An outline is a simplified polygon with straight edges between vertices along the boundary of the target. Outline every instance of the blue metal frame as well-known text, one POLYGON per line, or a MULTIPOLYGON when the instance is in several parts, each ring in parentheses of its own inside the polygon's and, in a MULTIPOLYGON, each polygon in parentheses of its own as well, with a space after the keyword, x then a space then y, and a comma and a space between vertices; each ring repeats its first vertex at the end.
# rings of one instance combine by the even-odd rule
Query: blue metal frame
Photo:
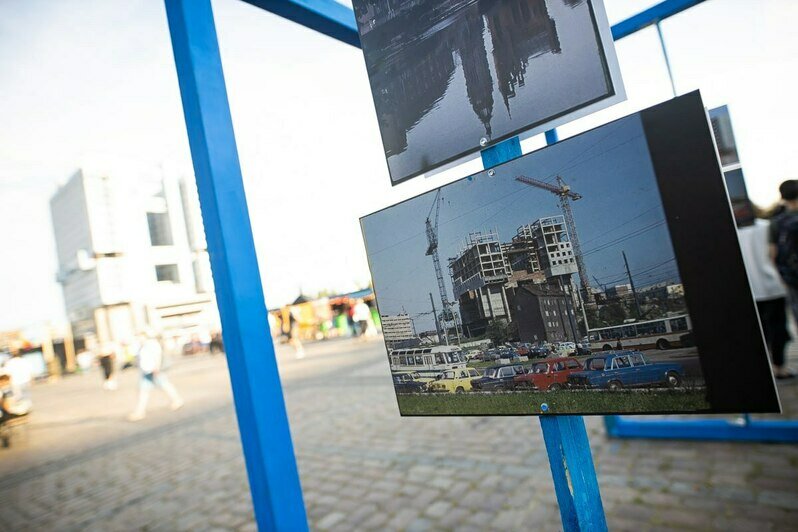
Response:
MULTIPOLYGON (((307 530, 307 521, 273 345, 268 328, 268 322, 228 102, 210 0, 165 0, 177 71, 221 318, 235 403, 257 523, 261 530, 307 530)), ((607 530, 583 418, 575 416, 544 416, 540 418, 565 530, 607 530)), ((619 437, 727 439, 745 439, 755 435, 755 441, 796 441, 796 422, 751 422, 741 428, 723 421, 632 421, 609 415, 606 419, 608 434, 619 437)), ((244 0, 249 3, 352 46, 361 47, 353 11, 333 0, 244 0)), ((611 27, 615 41, 700 3, 704 0, 666 0, 611 27)), ((487 168, 522 155, 517 137, 483 151, 483 162, 487 168)), ((556 130, 545 133, 549 144, 557 141, 556 130)))
POLYGON ((674 439, 690 440, 789 443, 798 442, 798 422, 791 420, 780 421, 772 420, 763 421, 751 420, 747 415, 737 422, 720 419, 679 420, 671 419, 629 419, 623 416, 605 416, 605 424, 608 435, 612 437, 623 438, 674 439))
MULTIPOLYGON (((360 48, 359 36, 353 10, 334 0, 243 0, 246 2, 333 38, 339 41, 360 48)), ((618 40, 701 3, 706 0, 663 0, 663 1, 643 11, 616 24, 611 27, 613 39, 618 40)))
POLYGON ((307 530, 307 521, 274 349, 269 331, 266 308, 250 222, 210 0, 165 0, 167 14, 187 129, 221 318, 229 371, 256 519, 260 530, 307 530))
POLYGON ((243 0, 249 3, 337 40, 356 47, 361 47, 353 10, 346 6, 334 0, 243 0))
POLYGON ((539 418, 543 434, 557 497, 564 532, 607 532, 607 525, 600 492, 584 421, 581 416, 545 415, 539 418))
MULTIPOLYGON (((606 520, 584 421, 581 416, 543 415, 539 419, 545 442, 564 531, 569 532, 590 531, 603 532, 607 530, 606 520)), ((487 169, 521 156, 522 152, 518 136, 481 151, 483 166, 487 169)), ((553 144, 559 139, 556 130, 548 130, 546 134, 547 144, 553 144)))
POLYGON ((665 19, 680 13, 706 0, 665 0, 643 11, 616 24, 611 27, 613 39, 617 41, 651 25, 656 24, 665 19))

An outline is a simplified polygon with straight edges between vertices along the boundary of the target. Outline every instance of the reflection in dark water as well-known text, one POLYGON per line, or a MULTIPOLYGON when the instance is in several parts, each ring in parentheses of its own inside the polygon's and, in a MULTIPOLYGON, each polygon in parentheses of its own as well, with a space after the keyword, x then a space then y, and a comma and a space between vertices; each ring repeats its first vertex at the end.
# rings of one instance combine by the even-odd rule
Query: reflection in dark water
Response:
MULTIPOLYGON (((354 0, 354 6, 387 158, 408 151, 408 135, 431 111, 448 104, 443 120, 463 118, 464 108, 443 101, 447 93, 464 94, 483 131, 460 132, 461 137, 468 134, 470 146, 465 146, 462 138, 450 138, 451 147, 419 148, 419 144, 441 144, 430 131, 414 137, 413 157, 422 159, 410 164, 420 166, 414 170, 407 167, 405 176, 440 162, 436 157, 453 156, 475 147, 480 135, 490 140, 532 123, 530 112, 545 113, 539 102, 530 104, 531 91, 513 110, 513 100, 532 75, 536 85, 548 87, 552 75, 563 77, 551 64, 530 70, 530 61, 538 56, 562 54, 557 28, 546 0, 354 0), (494 101, 499 96, 503 101, 502 117, 497 117, 494 101), (513 123, 513 111, 528 111, 513 123)), ((595 51, 595 39, 591 48, 589 41, 571 47, 572 59, 595 51)), ((578 16, 589 21, 575 29, 592 38, 589 10, 578 16)), ((585 0, 547 0, 573 9, 585 0)))
POLYGON ((367 52, 366 57, 387 155, 401 154, 407 147, 407 134, 441 99, 450 85, 455 69, 455 54, 462 64, 468 99, 474 112, 484 125, 486 138, 491 139, 491 121, 493 113, 493 84, 485 42, 486 21, 490 36, 498 87, 508 113, 517 86, 523 86, 529 58, 546 53, 560 53, 554 21, 549 17, 545 0, 530 0, 420 1, 367 0, 356 5, 356 13, 361 20, 371 20, 363 31, 363 47, 367 52))
POLYGON ((509 99, 515 96, 516 87, 524 86, 527 66, 531 58, 547 53, 560 53, 560 47, 554 22, 549 16, 544 0, 532 2, 521 0, 500 0, 495 2, 487 2, 490 6, 485 14, 488 21, 493 47, 493 57, 498 79, 498 86, 508 113, 510 113, 509 99))

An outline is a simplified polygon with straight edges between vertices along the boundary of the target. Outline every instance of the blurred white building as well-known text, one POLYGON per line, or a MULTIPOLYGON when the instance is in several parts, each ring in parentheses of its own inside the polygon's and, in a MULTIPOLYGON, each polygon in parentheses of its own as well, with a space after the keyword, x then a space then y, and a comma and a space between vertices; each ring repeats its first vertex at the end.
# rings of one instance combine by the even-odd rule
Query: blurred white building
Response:
POLYGON ((80 169, 53 196, 50 203, 58 258, 58 280, 62 286, 68 318, 72 325, 75 337, 96 336, 98 341, 128 341, 146 328, 167 336, 182 336, 218 329, 219 325, 208 256, 195 185, 192 179, 163 179, 156 182, 124 180, 104 175, 89 175, 80 169))

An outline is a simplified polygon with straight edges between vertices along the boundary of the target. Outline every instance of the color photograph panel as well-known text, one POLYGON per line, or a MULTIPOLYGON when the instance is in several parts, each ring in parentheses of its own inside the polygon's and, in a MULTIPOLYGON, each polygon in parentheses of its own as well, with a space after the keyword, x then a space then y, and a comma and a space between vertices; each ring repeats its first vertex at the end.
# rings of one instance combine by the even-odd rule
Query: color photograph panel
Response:
POLYGON ((394 385, 402 415, 480 415, 558 413, 625 413, 709 411, 706 386, 692 332, 692 322, 640 116, 633 115, 497 167, 450 184, 361 219, 394 385))

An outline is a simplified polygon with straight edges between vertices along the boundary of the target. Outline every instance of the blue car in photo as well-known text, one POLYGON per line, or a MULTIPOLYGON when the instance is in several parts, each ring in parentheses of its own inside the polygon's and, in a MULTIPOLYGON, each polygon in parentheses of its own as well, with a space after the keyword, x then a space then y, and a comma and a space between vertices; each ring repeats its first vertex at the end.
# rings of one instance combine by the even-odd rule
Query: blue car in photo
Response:
POLYGON ((611 390, 626 388, 661 386, 672 388, 680 386, 683 381, 684 370, 682 364, 666 362, 649 362, 641 352, 633 350, 603 353, 599 356, 588 358, 585 362, 585 370, 571 374, 568 379, 568 385, 572 388, 603 388, 611 390))

